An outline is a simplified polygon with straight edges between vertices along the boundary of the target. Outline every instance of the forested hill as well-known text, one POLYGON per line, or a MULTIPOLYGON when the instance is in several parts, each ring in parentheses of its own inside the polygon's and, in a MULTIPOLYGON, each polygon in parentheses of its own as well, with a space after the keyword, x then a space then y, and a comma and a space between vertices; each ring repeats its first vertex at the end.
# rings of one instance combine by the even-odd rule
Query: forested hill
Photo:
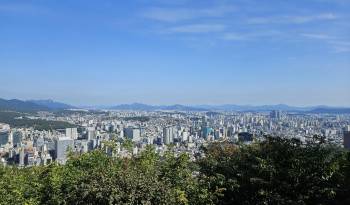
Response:
POLYGON ((47 111, 51 111, 69 109, 74 109, 75 107, 70 105, 58 102, 56 102, 52 100, 36 100, 24 101, 16 99, 7 100, 3 99, 0 98, 0 110, 5 111, 29 112, 47 111))
POLYGON ((23 101, 15 99, 9 100, 1 99, 0 97, 0 110, 24 112, 33 112, 42 111, 46 111, 50 110, 48 107, 31 102, 23 101))
POLYGON ((3 123, 9 124, 12 128, 21 128, 25 127, 27 128, 32 127, 36 130, 53 130, 62 129, 66 128, 77 127, 77 126, 67 122, 38 119, 31 119, 26 116, 26 113, 22 113, 10 111, 0 111, 0 122, 3 123))

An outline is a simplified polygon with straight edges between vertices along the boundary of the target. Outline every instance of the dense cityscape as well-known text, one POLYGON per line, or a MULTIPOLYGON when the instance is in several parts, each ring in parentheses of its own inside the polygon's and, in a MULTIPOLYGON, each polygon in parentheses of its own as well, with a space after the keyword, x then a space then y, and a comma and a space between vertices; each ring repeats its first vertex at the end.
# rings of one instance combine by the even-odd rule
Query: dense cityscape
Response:
POLYGON ((6 165, 12 165, 22 167, 28 166, 47 165, 53 162, 65 165, 69 152, 77 154, 83 154, 96 149, 104 149, 109 156, 129 157, 138 155, 148 145, 152 145, 157 153, 163 155, 170 147, 177 153, 187 153, 194 161, 196 155, 201 154, 200 148, 211 142, 228 142, 248 144, 254 142, 263 141, 266 136, 276 136, 284 138, 296 138, 303 142, 313 141, 316 135, 320 139, 336 145, 350 149, 350 114, 313 114, 297 113, 275 110, 268 112, 236 112, 220 111, 216 112, 190 111, 131 111, 119 110, 110 111, 66 110, 61 113, 41 112, 31 116, 21 116, 16 118, 41 119, 47 121, 63 121, 73 126, 60 129, 37 130, 33 127, 12 127, 5 123, 0 124, 0 147, 1 164, 6 165), (112 151, 106 144, 113 143, 117 150, 112 151))
POLYGON ((350 0, 165 0, 49 0, 0 0, 0 205, 350 205, 350 0))

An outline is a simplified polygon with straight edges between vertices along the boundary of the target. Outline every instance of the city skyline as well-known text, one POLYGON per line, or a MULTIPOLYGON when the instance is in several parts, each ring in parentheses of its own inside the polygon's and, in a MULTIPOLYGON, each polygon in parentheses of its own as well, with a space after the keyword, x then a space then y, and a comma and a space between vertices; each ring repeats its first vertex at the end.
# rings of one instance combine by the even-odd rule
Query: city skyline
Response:
POLYGON ((350 71, 350 0, 117 0, 0 0, 0 204, 158 204, 162 205, 271 204, 350 204, 350 71))
POLYGON ((109 1, 11 1, 1 1, 0 6, 0 70, 1 74, 0 89, 0 98, 11 99, 50 99, 75 105, 111 105, 137 102, 156 105, 183 104, 187 105, 210 104, 232 104, 247 105, 286 104, 294 106, 312 106, 321 105, 350 107, 350 89, 350 61, 350 2, 341 0, 316 0, 285 2, 275 1, 262 2, 254 0, 242 1, 199 1, 183 0, 178 1, 138 0, 133 2, 109 1))

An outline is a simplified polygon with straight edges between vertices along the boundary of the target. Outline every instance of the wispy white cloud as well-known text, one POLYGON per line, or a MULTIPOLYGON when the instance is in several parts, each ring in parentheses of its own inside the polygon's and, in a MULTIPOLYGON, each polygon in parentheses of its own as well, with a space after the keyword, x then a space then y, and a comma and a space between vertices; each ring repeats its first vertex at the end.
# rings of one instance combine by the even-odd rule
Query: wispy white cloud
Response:
POLYGON ((337 19, 337 16, 332 13, 320 13, 322 14, 312 15, 297 15, 291 16, 293 15, 287 16, 282 16, 262 17, 258 17, 250 18, 246 21, 250 24, 273 24, 277 23, 288 24, 302 24, 317 21, 327 20, 325 21, 333 20, 337 19))
POLYGON ((147 4, 152 3, 158 5, 175 6, 184 5, 188 4, 191 0, 134 0, 137 2, 143 4, 147 4))
POLYGON ((151 8, 144 12, 143 12, 142 16, 149 19, 165 22, 178 22, 180 21, 194 19, 210 17, 214 18, 215 17, 222 17, 227 14, 236 10, 236 8, 231 6, 226 6, 228 7, 219 7, 211 8, 199 9, 177 8, 151 8))
POLYGON ((283 33, 279 31, 275 30, 257 30, 253 32, 228 32, 224 34, 223 34, 222 38, 223 40, 234 41, 251 40, 265 38, 274 38, 274 37, 283 35, 283 33))
POLYGON ((150 23, 157 22, 154 30, 159 34, 190 34, 186 37, 192 37, 203 41, 208 40, 208 36, 199 34, 211 33, 209 41, 243 41, 246 43, 252 43, 258 41, 302 42, 317 43, 322 43, 328 46, 331 52, 349 52, 350 46, 345 42, 348 38, 343 36, 341 29, 332 29, 332 33, 328 33, 324 28, 335 28, 336 24, 344 20, 347 16, 341 13, 336 13, 325 10, 317 10, 307 13, 300 13, 305 11, 296 11, 290 10, 288 12, 277 14, 273 14, 266 12, 266 16, 261 16, 261 11, 257 12, 254 9, 246 8, 241 4, 239 8, 230 6, 217 6, 194 9, 181 5, 163 7, 155 7, 146 9, 140 16, 150 21, 150 23), (325 24, 331 22, 333 24, 325 24))
POLYGON ((331 41, 330 43, 332 44, 334 51, 334 52, 339 53, 341 53, 350 52, 350 41, 331 41))
POLYGON ((350 52, 350 42, 348 41, 344 41, 344 38, 339 37, 326 34, 322 33, 303 33, 299 35, 301 36, 308 39, 318 40, 319 41, 329 45, 332 50, 330 51, 332 52, 339 53, 350 52))
POLYGON ((332 13, 324 13, 322 14, 306 16, 291 16, 286 18, 287 22, 296 23, 306 23, 315 21, 328 20, 334 20, 338 18, 332 13))
POLYGON ((185 25, 173 27, 170 28, 165 31, 167 33, 206 33, 217 32, 221 32, 225 30, 226 28, 226 26, 222 24, 191 24, 189 25, 185 25))
POLYGON ((326 34, 314 33, 301 33, 303 34, 299 34, 303 37, 310 38, 308 39, 312 39, 325 40, 331 39, 335 38, 331 36, 326 34))
POLYGON ((249 37, 249 35, 246 35, 238 33, 225 33, 222 38, 222 39, 232 41, 238 41, 247 40, 249 37))

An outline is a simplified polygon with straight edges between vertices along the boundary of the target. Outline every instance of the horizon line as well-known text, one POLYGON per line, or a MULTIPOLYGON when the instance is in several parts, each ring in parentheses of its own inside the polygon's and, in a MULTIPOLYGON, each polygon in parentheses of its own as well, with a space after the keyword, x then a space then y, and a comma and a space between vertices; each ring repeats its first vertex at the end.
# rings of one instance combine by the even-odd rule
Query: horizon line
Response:
POLYGON ((219 103, 215 104, 211 103, 189 104, 185 103, 157 104, 153 103, 135 102, 126 103, 104 104, 84 104, 86 105, 80 104, 70 103, 65 101, 57 100, 52 98, 44 99, 33 99, 14 98, 8 99, 0 97, 0 99, 9 100, 33 101, 52 101, 57 103, 61 103, 76 107, 107 107, 125 105, 131 105, 136 104, 152 106, 174 106, 176 105, 187 106, 223 106, 227 105, 242 106, 260 107, 265 106, 284 106, 302 108, 311 108, 320 107, 341 108, 350 108, 350 105, 329 105, 325 104, 311 105, 294 105, 286 103, 282 103, 260 104, 251 104, 229 103, 219 103))

